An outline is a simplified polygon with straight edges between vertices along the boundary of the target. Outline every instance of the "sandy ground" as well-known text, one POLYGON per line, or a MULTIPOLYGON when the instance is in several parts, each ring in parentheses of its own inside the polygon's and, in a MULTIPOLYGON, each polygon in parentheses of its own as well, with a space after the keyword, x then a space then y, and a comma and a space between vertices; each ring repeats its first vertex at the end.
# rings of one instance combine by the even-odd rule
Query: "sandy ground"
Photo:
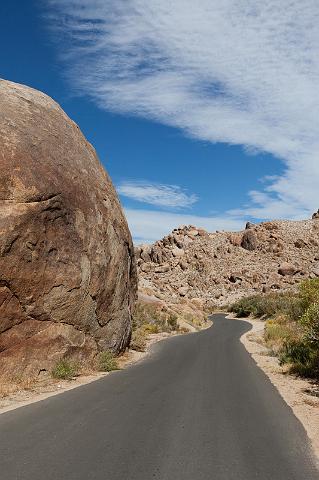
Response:
POLYGON ((284 367, 280 366, 277 358, 270 356, 268 350, 263 344, 263 335, 265 323, 259 320, 243 319, 252 325, 252 330, 242 336, 241 341, 252 356, 260 368, 264 371, 285 401, 292 409, 295 415, 303 425, 311 442, 315 454, 319 463, 319 395, 319 386, 307 380, 288 374, 284 367))
MULTIPOLYGON (((43 379, 37 383, 5 395, 0 395, 0 414, 31 404, 62 393, 92 382, 109 375, 109 373, 95 373, 88 375, 81 375, 71 380, 55 380, 50 377, 43 379)), ((172 336, 180 335, 179 331, 170 333, 161 333, 149 335, 146 350, 142 352, 131 350, 126 351, 123 355, 118 358, 118 362, 120 369, 127 367, 140 361, 150 354, 150 349, 152 345, 156 343, 172 336)), ((196 328, 189 324, 180 326, 187 327, 191 333, 197 331, 196 328)), ((212 325, 212 322, 207 322, 205 329, 212 325)))

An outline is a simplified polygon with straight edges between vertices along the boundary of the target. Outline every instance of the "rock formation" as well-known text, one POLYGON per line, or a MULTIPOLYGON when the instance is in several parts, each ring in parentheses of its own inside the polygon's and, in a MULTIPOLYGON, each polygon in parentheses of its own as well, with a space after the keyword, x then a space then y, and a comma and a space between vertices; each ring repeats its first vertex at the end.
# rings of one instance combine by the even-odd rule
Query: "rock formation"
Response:
POLYGON ((1 166, 0 189, 0 375, 17 379, 38 375, 40 371, 50 370, 57 361, 65 357, 87 362, 103 349, 121 350, 128 344, 131 328, 131 314, 136 295, 137 279, 133 248, 130 234, 115 191, 110 179, 100 163, 93 148, 84 137, 77 126, 51 98, 31 88, 0 80, 0 162, 1 166))
POLYGON ((154 296, 167 303, 183 304, 196 301, 209 308, 214 305, 220 306, 229 304, 243 296, 259 293, 291 288, 304 279, 319 276, 319 224, 315 216, 313 220, 299 221, 276 221, 253 224, 249 223, 244 231, 232 233, 226 232, 209 233, 191 226, 177 228, 170 234, 153 245, 145 245, 135 248, 139 273, 140 291, 154 296))

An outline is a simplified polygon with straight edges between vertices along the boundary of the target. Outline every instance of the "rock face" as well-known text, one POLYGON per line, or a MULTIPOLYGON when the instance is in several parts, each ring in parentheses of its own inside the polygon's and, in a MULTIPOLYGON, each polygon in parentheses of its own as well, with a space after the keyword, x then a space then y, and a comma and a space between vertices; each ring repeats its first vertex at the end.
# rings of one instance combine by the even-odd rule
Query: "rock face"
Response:
POLYGON ((209 233, 191 226, 182 226, 153 245, 144 246, 136 249, 137 262, 139 271, 139 285, 140 291, 154 296, 168 304, 180 305, 175 309, 180 311, 180 306, 200 300, 201 304, 209 308, 213 305, 221 306, 229 304, 244 296, 292 288, 303 279, 319 277, 319 221, 315 218, 311 220, 299 221, 275 221, 258 224, 249 224, 243 232, 223 232, 209 233), (195 236, 194 231, 201 232, 195 236))
POLYGON ((133 248, 130 234, 115 191, 109 177, 101 165, 92 146, 88 143, 78 128, 52 99, 39 92, 24 86, 0 80, 0 162, 1 166, 0 193, 0 375, 19 378, 38 375, 42 371, 51 369, 54 363, 63 357, 89 361, 99 350, 109 348, 119 352, 128 344, 131 328, 131 314, 136 297, 137 279, 133 248))
POLYGON ((319 219, 319 209, 312 215, 312 219, 319 219))
POLYGON ((241 246, 245 249, 251 251, 256 250, 258 244, 255 232, 251 229, 251 227, 246 225, 246 230, 243 235, 242 237, 241 246))

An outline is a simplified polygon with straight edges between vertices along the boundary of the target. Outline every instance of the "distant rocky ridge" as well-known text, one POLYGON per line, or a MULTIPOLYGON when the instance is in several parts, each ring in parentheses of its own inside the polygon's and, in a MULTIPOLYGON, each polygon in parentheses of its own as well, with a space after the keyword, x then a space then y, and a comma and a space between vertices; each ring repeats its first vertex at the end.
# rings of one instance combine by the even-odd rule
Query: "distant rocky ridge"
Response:
POLYGON ((214 306, 223 306, 233 302, 243 296, 291 288, 306 278, 319 277, 319 213, 315 213, 312 220, 298 221, 272 221, 254 225, 248 222, 244 231, 234 233, 226 232, 209 233, 193 226, 181 226, 165 237, 152 245, 142 245, 135 248, 139 275, 139 289, 142 294, 152 295, 165 302, 178 305, 194 301, 199 302, 208 310, 214 306))
POLYGON ((132 312, 136 296, 137 278, 133 247, 129 230, 115 191, 110 179, 100 163, 93 148, 84 137, 77 126, 51 98, 31 88, 0 80, 0 262, 0 377, 15 379, 35 377, 44 371, 50 372, 55 363, 64 358, 88 364, 100 350, 109 349, 118 352, 125 348, 130 338, 132 312))

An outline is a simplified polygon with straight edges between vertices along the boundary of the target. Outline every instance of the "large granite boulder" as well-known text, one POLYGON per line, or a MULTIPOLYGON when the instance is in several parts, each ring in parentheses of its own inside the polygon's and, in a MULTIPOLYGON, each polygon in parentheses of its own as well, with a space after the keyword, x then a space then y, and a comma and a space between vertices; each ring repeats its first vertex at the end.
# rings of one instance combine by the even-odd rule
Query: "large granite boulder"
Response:
POLYGON ((17 378, 33 376, 44 370, 49 370, 60 358, 69 357, 89 362, 99 350, 108 349, 118 352, 124 349, 130 339, 132 311, 136 297, 137 277, 131 236, 116 193, 109 177, 98 160, 94 149, 84 137, 78 127, 50 97, 28 87, 0 80, 0 163, 1 167, 0 186, 0 375, 17 378))

